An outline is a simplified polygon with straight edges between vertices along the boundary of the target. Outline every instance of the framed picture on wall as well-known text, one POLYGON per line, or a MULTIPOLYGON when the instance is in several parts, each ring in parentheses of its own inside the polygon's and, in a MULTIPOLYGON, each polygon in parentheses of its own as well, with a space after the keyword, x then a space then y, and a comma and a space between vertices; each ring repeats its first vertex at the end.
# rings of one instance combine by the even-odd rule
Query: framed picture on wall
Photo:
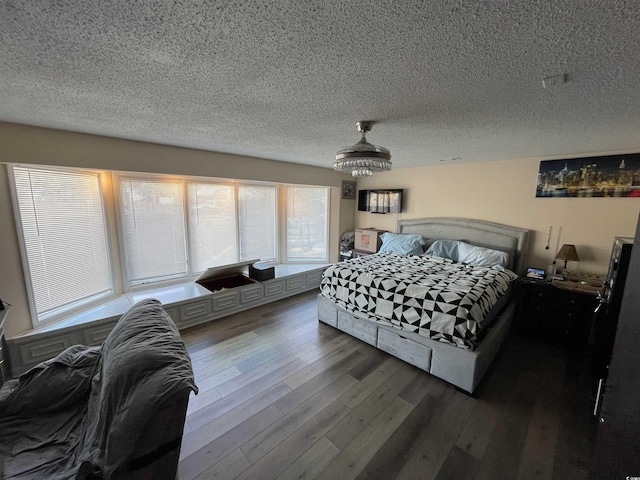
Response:
POLYGON ((640 153, 629 154, 541 161, 537 177, 538 181, 536 197, 556 198, 561 197, 619 197, 636 198, 640 197, 640 185, 638 181, 640 174, 640 153))
POLYGON ((355 199, 356 187, 356 182, 352 181, 342 181, 342 199, 355 199))

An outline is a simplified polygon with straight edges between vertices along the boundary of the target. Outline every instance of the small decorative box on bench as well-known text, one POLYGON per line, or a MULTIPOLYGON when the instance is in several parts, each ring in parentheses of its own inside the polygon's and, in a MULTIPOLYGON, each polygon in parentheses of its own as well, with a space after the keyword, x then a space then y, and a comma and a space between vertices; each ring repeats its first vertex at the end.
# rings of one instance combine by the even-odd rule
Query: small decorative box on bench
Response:
POLYGON ((257 263, 249 266, 249 277, 256 280, 261 281, 271 280, 275 278, 275 267, 262 263, 257 263))
POLYGON ((246 276, 244 272, 249 266, 259 260, 253 260, 215 267, 210 267, 197 278, 196 282, 212 292, 234 288, 254 283, 256 281, 246 276))

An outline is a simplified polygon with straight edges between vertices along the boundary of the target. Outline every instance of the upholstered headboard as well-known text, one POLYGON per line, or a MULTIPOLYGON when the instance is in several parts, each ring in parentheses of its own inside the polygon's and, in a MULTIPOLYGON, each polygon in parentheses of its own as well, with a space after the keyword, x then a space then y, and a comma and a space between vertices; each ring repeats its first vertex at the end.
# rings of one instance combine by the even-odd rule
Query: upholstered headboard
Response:
POLYGON ((396 229, 398 233, 411 233, 420 234, 425 240, 427 247, 436 240, 450 239, 455 240, 462 240, 472 244, 504 251, 510 253, 511 263, 510 268, 521 276, 526 273, 530 231, 525 229, 479 220, 462 218, 440 217, 428 218, 399 220, 396 229))

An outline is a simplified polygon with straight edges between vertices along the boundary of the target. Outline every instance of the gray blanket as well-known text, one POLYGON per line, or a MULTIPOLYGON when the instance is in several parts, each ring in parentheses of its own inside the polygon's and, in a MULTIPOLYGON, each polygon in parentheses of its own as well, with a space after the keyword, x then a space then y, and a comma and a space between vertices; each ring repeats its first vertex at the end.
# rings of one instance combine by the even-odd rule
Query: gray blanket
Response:
POLYGON ((6 479, 42 478, 51 479, 121 478, 135 455, 140 435, 159 409, 176 394, 190 390, 197 392, 189 356, 173 322, 156 300, 146 300, 135 305, 119 321, 101 347, 72 346, 54 358, 31 369, 11 385, 12 392, 0 401, 0 471, 6 479))

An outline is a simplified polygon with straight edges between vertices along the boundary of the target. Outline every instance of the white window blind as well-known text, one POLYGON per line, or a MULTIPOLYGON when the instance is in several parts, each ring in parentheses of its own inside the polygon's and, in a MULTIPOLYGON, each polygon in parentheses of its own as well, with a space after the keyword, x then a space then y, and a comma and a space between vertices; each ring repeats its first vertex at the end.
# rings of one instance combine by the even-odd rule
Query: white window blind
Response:
POLYGON ((328 225, 327 221, 328 201, 328 188, 288 186, 287 191, 287 228, 286 255, 288 261, 322 260, 326 261, 328 257, 327 252, 327 237, 328 225))
POLYGON ((238 190, 238 215, 240 239, 240 261, 255 259, 269 261, 277 259, 277 190, 275 186, 265 186, 239 185, 238 190))
POLYGON ((133 285, 183 276, 187 275, 187 262, 183 192, 183 181, 163 181, 120 178, 120 193, 122 236, 124 247, 124 255, 129 285, 133 285))
POLYGON ((230 185, 188 183, 190 253, 192 265, 192 273, 199 273, 212 266, 224 265, 237 262, 238 253, 236 236, 237 236, 234 187, 230 185))
POLYGON ((13 175, 28 271, 31 281, 32 299, 39 322, 69 308, 112 293, 106 230, 99 175, 95 173, 56 171, 33 168, 13 167, 13 175))

